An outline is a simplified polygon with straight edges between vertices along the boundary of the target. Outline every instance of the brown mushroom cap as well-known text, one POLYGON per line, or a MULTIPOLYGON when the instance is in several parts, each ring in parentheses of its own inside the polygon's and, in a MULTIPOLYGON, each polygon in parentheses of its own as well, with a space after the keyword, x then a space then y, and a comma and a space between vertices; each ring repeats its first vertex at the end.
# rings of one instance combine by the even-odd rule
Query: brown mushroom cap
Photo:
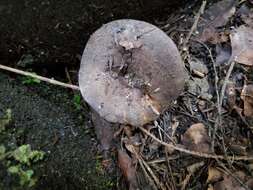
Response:
POLYGON ((135 20, 126 19, 122 20, 117 20, 104 25, 91 36, 83 52, 79 74, 79 84, 82 95, 89 105, 98 112, 100 116, 110 122, 128 124, 136 126, 143 125, 157 118, 179 95, 183 90, 186 77, 183 64, 176 46, 170 38, 165 33, 155 26, 145 22, 135 20))

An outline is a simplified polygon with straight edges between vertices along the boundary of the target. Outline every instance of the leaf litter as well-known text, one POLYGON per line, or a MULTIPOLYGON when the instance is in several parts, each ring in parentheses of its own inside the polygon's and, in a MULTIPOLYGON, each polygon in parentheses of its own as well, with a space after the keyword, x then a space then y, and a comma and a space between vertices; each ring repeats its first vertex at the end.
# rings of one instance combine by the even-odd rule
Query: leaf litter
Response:
MULTIPOLYGON (((213 4, 209 4, 199 20, 193 36, 189 39, 188 48, 181 51, 183 60, 190 75, 189 83, 185 91, 158 120, 143 126, 122 126, 112 135, 103 135, 103 142, 112 142, 112 138, 117 141, 118 165, 128 184, 129 189, 160 189, 164 190, 191 189, 201 189, 216 190, 233 189, 237 190, 252 189, 253 181, 252 167, 253 163, 252 139, 253 111, 253 81, 252 68, 253 62, 252 58, 253 52, 252 43, 252 13, 248 11, 242 11, 242 7, 249 9, 249 2, 243 1, 239 3, 233 0, 223 0, 213 4)), ((189 34, 188 33, 191 28, 187 22, 187 12, 183 10, 177 14, 185 14, 184 17, 174 14, 163 21, 159 21, 160 28, 168 29, 167 33, 176 41, 178 46, 182 45, 189 34)), ((189 22, 193 24, 194 20, 189 15, 189 22)))

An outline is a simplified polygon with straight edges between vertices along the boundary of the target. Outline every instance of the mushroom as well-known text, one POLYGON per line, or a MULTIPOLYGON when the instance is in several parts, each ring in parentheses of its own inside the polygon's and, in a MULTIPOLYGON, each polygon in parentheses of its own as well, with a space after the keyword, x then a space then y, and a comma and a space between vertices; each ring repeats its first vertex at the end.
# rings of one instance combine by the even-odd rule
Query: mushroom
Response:
POLYGON ((82 56, 81 64, 79 74, 79 84, 82 95, 88 104, 103 118, 108 122, 124 124, 135 126, 141 126, 158 118, 161 113, 168 108, 171 104, 183 91, 185 81, 187 76, 178 50, 174 43, 165 33, 155 26, 146 22, 127 19, 113 21, 104 25, 93 34, 88 41, 82 56))

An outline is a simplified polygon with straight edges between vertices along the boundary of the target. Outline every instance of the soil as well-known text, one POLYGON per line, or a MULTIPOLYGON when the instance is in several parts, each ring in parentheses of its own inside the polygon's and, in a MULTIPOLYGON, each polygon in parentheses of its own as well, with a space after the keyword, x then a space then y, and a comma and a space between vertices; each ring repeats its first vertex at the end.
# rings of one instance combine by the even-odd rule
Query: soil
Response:
POLYGON ((0 48, 0 56, 2 64, 14 65, 19 61, 22 56, 29 54, 33 55, 33 67, 38 72, 44 74, 48 73, 54 76, 58 74, 64 73, 64 67, 67 66, 71 68, 78 68, 80 62, 79 58, 91 33, 103 24, 116 19, 125 18, 130 18, 139 19, 152 22, 156 19, 167 16, 172 4, 183 2, 185 0, 165 2, 161 0, 147 1, 123 0, 120 2, 108 0, 78 0, 76 1, 64 0, 60 2, 52 0, 35 1, 33 0, 10 0, 0 2, 0 37, 1 41, 0 48))
MULTIPOLYGON (((73 103, 73 94, 71 91, 42 84, 33 86, 33 85, 26 86, 22 84, 22 78, 14 78, 2 73, 0 74, 0 114, 2 117, 6 109, 12 109, 12 122, 8 127, 6 135, 0 137, 0 141, 7 147, 11 148, 25 144, 31 144, 32 148, 38 150, 43 150, 46 154, 45 158, 35 169, 35 174, 39 179, 35 189, 111 189, 108 182, 113 181, 113 177, 101 174, 98 167, 100 162, 93 133, 89 120, 88 112, 84 110, 77 111, 73 103)), ((15 183, 8 175, 4 176, 3 170, 0 174, 2 181, 7 189, 11 189, 15 183)))

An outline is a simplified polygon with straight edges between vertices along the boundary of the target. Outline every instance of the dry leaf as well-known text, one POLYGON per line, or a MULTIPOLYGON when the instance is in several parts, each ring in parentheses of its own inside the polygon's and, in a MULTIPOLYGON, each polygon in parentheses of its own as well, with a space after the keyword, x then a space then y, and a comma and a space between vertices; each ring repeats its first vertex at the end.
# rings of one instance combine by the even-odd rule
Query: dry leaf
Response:
POLYGON ((252 117, 253 115, 253 85, 244 85, 244 86, 241 93, 241 98, 244 102, 244 108, 243 112, 245 116, 250 117, 252 117))
MULTIPOLYGON (((246 190, 233 176, 226 174, 216 168, 212 167, 209 167, 208 171, 208 175, 207 184, 209 184, 210 189, 215 190, 238 190, 246 190), (214 185, 211 185, 212 184, 214 185)), ((234 173, 234 176, 238 177, 241 181, 251 189, 253 186, 252 187, 252 182, 253 178, 248 176, 243 172, 241 171, 239 171, 234 173)))
POLYGON ((225 26, 229 19, 230 18, 234 15, 235 11, 235 7, 236 1, 234 0, 224 0, 218 2, 214 4, 208 9, 204 13, 202 21, 200 21, 199 26, 200 36, 200 40, 204 42, 208 41, 213 43, 215 44, 224 40, 224 34, 226 33, 219 33, 217 29, 219 27, 225 26))
POLYGON ((189 128, 187 130, 184 134, 182 138, 182 144, 186 146, 188 149, 200 152, 207 153, 211 153, 210 137, 207 135, 207 131, 205 127, 202 123, 198 123, 193 125, 189 128))
POLYGON ((243 190, 252 189, 253 187, 251 183, 252 183, 252 178, 248 177, 244 172, 240 171, 236 172, 235 171, 234 176, 235 176, 240 179, 244 185, 249 187, 247 188, 246 188, 239 183, 233 176, 222 173, 223 180, 215 183, 213 186, 214 188, 212 189, 217 190, 243 190))
POLYGON ((136 169, 133 164, 132 160, 127 153, 121 150, 118 150, 118 165, 121 170, 123 174, 123 175, 128 182, 129 184, 129 188, 130 190, 134 190, 138 189, 138 186, 136 174, 136 169))
POLYGON ((213 183, 219 181, 222 177, 222 173, 220 171, 213 167, 209 167, 208 170, 208 174, 207 183, 213 183))
POLYGON ((235 32, 230 35, 232 48, 232 55, 234 58, 236 62, 249 66, 253 66, 253 29, 248 27, 242 26, 235 30, 235 32))

